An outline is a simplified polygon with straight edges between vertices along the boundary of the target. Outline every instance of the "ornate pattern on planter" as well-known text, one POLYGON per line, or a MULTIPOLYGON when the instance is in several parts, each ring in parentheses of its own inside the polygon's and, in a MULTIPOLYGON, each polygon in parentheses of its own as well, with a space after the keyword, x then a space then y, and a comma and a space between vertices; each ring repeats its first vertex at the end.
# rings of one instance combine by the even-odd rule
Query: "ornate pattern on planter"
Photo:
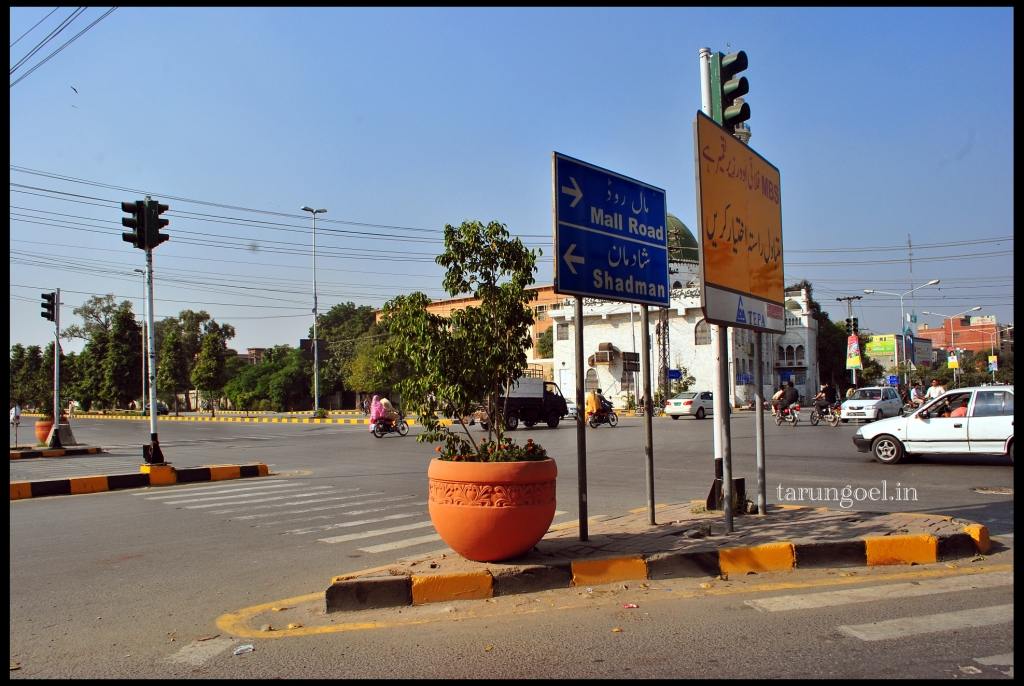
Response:
POLYGON ((429 499, 432 503, 451 505, 461 505, 483 507, 503 507, 544 505, 555 501, 556 490, 554 481, 529 484, 483 485, 430 479, 428 483, 429 499))

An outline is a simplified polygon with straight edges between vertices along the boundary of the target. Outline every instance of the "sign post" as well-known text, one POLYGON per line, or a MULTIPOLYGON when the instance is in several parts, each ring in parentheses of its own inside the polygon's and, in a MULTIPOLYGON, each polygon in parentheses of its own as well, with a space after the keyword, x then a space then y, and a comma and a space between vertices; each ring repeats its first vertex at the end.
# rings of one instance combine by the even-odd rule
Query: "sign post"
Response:
MULTIPOLYGON (((718 325, 724 341, 726 327, 746 328, 758 333, 781 333, 785 332, 784 285, 781 208, 781 182, 779 170, 703 112, 697 112, 694 124, 698 219, 700 234, 701 305, 706 321, 718 325)), ((714 413, 715 431, 721 438, 721 470, 716 457, 716 476, 721 475, 722 499, 727 531, 732 531, 732 512, 731 439, 728 419, 729 403, 722 402, 723 411, 714 413)), ((717 492, 719 481, 715 480, 709 502, 717 492)), ((759 500, 763 500, 764 482, 759 484, 759 500)), ((723 383, 717 397, 726 391, 723 383)))
MULTIPOLYGON (((640 304, 643 328, 643 368, 646 435, 645 444, 649 521, 654 525, 653 457, 651 415, 650 362, 647 352, 648 306, 667 307, 670 302, 667 235, 667 204, 664 190, 654 186, 553 151, 552 158, 555 274, 554 293, 576 295, 575 315, 576 337, 576 400, 578 409, 584 407, 582 298, 586 297, 640 304)), ((586 541, 585 417, 578 417, 577 436, 580 501, 580 537, 586 541)))

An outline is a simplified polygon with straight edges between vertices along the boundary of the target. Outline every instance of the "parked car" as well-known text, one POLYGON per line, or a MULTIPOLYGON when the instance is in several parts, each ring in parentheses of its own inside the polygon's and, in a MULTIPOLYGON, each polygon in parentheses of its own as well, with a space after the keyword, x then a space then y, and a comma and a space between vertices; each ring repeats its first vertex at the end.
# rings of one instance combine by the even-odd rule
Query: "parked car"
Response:
POLYGON ((158 400, 156 404, 157 412, 158 415, 162 415, 169 414, 169 407, 162 401, 158 400))
POLYGON ((882 419, 886 417, 895 417, 900 414, 903 404, 894 388, 885 386, 865 387, 856 390, 853 396, 842 403, 841 410, 841 419, 844 423, 851 419, 870 421, 882 419))
POLYGON ((860 452, 872 452, 875 459, 885 464, 897 464, 907 455, 922 454, 958 453, 1006 455, 1012 464, 1014 443, 1013 410, 1013 386, 982 386, 950 390, 907 416, 897 416, 859 427, 852 440, 860 452), (960 407, 963 400, 967 400, 966 413, 962 416, 947 416, 950 411, 960 407))
POLYGON ((702 419, 713 413, 713 394, 709 391, 683 391, 666 401, 664 413, 675 420, 682 416, 691 416, 697 419, 702 419))
POLYGON ((566 417, 572 418, 573 420, 577 419, 577 410, 576 405, 574 401, 566 400, 567 412, 566 417))

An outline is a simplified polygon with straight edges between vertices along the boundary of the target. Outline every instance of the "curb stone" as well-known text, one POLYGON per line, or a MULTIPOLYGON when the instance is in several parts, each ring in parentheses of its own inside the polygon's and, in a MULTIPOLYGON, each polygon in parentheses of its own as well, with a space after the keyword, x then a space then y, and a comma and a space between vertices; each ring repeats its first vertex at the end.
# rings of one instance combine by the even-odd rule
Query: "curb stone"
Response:
POLYGON ((263 462, 246 465, 213 465, 179 469, 169 465, 142 465, 139 473, 74 477, 52 480, 28 481, 10 481, 10 501, 56 495, 70 495, 135 488, 253 477, 269 476, 269 468, 263 462))

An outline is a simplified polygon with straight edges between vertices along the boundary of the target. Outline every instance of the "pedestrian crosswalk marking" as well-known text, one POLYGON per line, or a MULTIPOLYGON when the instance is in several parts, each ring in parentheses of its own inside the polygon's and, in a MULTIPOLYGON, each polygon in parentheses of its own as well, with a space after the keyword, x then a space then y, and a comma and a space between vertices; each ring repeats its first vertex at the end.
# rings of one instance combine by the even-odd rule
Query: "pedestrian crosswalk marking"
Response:
POLYGON ((873 641, 904 638, 914 635, 988 626, 1013 622, 1013 603, 1009 604, 888 620, 856 625, 843 625, 838 627, 839 631, 849 636, 865 641, 873 641))
POLYGON ((911 583, 899 583, 799 595, 786 595, 745 601, 744 603, 761 611, 772 612, 819 608, 854 603, 879 601, 897 597, 913 597, 983 588, 1013 585, 1013 572, 994 572, 996 573, 975 574, 934 580, 923 584, 911 583))
MULTIPOLYGON (((251 493, 217 496, 210 498, 195 498, 171 501, 162 501, 166 505, 183 505, 187 503, 206 502, 202 505, 190 505, 185 509, 200 509, 232 505, 257 503, 296 497, 300 494, 291 492, 279 495, 280 491, 265 493, 251 493), (225 501, 232 500, 236 502, 208 502, 211 501, 225 501), (249 500, 236 500, 240 498, 256 498, 249 500), (265 497, 271 495, 275 497, 265 497)), ((326 486, 320 487, 311 487, 309 492, 318 492, 331 491, 334 487, 326 486)))
POLYGON ((357 549, 362 552, 375 553, 385 552, 430 542, 435 542, 441 540, 440 536, 437 533, 429 535, 396 541, 357 549))
POLYGON ((337 543, 368 538, 379 535, 387 534, 433 526, 432 521, 426 521, 413 524, 369 531, 332 537, 317 539, 318 541, 326 543, 337 543))
POLYGON ((249 520, 282 514, 300 514, 323 511, 334 509, 339 509, 366 504, 371 504, 403 500, 415 497, 411 495, 407 495, 361 502, 338 504, 290 511, 267 513, 234 517, 231 519, 238 520, 249 520))
MULTIPOLYGON (((352 525, 348 522, 336 522, 330 524, 320 525, 287 531, 284 533, 301 534, 323 532, 329 531, 338 528, 344 528, 352 525)), ((349 516, 354 516, 385 511, 393 508, 394 506, 383 507, 366 509, 343 513, 339 513, 349 516)), ((420 516, 423 512, 414 512, 407 514, 400 515, 403 517, 420 516)), ((420 506, 426 503, 404 503, 398 507, 406 507, 412 505, 420 506)), ((397 518, 396 516, 381 517, 380 521, 388 519, 397 518)), ((338 515, 329 515, 328 517, 335 517, 338 515)), ((365 522, 374 520, 364 520, 365 522)))
POLYGON ((281 532, 284 534, 300 535, 341 528, 349 528, 369 524, 374 524, 382 522, 408 518, 418 516, 419 513, 402 513, 398 514, 387 515, 373 519, 356 520, 349 522, 334 523, 324 530, 318 527, 301 529, 297 529, 281 532))
MULTIPOLYGON (((383 495, 383 492, 370 492, 341 496, 335 496, 324 498, 318 497, 324 493, 309 494, 314 499, 304 499, 301 504, 305 505, 310 504, 365 497, 376 495, 383 495)), ((251 507, 239 508, 213 511, 212 514, 227 514, 262 509, 289 507, 298 503, 289 502, 287 503, 276 503, 265 505, 258 505, 251 507)), ((334 492, 348 492, 359 489, 342 489, 334 492)), ((285 514, 280 512, 272 514, 285 514)))
POLYGON ((196 495, 200 492, 204 495, 213 495, 251 491, 265 491, 269 489, 292 488, 300 486, 300 482, 281 482, 257 485, 222 488, 211 486, 196 488, 182 488, 172 487, 174 492, 155 494, 149 491, 133 492, 134 496, 145 496, 147 500, 172 499, 196 495))

